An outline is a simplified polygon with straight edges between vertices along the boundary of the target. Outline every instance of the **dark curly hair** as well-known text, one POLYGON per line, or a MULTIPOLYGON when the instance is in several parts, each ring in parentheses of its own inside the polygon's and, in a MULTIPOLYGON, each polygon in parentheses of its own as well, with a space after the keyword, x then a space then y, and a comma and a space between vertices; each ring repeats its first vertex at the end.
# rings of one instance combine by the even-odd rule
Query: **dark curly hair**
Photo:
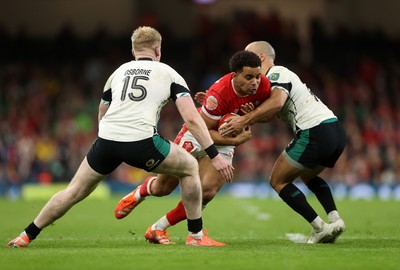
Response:
POLYGON ((229 66, 231 71, 233 72, 237 72, 242 70, 244 66, 253 68, 256 67, 260 67, 261 65, 261 61, 257 55, 255 53, 248 51, 242 50, 244 51, 239 51, 234 54, 230 59, 229 66))

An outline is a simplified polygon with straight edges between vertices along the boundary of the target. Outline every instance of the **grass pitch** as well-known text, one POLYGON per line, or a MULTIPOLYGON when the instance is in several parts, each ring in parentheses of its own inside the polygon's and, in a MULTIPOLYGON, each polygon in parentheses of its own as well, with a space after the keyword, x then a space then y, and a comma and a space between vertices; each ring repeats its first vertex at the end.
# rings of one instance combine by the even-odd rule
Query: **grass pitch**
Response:
MULTIPOLYGON (((168 230, 177 245, 156 245, 145 242, 143 236, 148 226, 177 204, 179 197, 149 198, 126 218, 121 220, 114 219, 113 210, 120 197, 112 197, 108 199, 88 199, 75 206, 62 218, 44 230, 34 242, 27 248, 14 249, 6 247, 8 241, 19 234, 33 219, 46 201, 15 201, 1 200, 0 238, 3 243, 0 247, 0 269, 99 269, 175 269, 208 269, 297 269, 400 269, 400 201, 355 201, 343 200, 336 202, 347 227, 346 231, 335 244, 308 245, 304 243, 310 234, 310 226, 279 199, 240 199, 223 195, 216 198, 203 212, 204 226, 214 239, 229 243, 224 247, 188 247, 184 245, 187 234, 186 221, 168 230)), ((321 216, 325 219, 322 209, 313 197, 308 199, 321 216)))

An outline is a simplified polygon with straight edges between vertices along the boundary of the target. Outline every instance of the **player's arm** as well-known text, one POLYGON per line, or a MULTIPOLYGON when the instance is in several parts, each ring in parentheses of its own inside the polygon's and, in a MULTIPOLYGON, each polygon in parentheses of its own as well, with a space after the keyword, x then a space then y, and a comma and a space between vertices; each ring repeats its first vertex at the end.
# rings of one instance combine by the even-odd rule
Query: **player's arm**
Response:
POLYGON ((209 130, 210 134, 216 145, 227 146, 238 146, 246 142, 251 139, 252 135, 250 127, 248 125, 241 133, 234 137, 227 136, 225 137, 221 135, 218 131, 214 130, 209 130))
POLYGON ((103 92, 102 98, 99 105, 98 116, 98 120, 99 122, 106 113, 108 109, 110 104, 111 104, 112 97, 111 92, 111 88, 108 89, 104 91, 103 92))
POLYGON ((98 118, 99 123, 100 121, 107 111, 109 107, 109 102, 108 104, 103 102, 103 100, 101 100, 99 105, 98 118))
POLYGON ((266 100, 258 107, 242 116, 236 116, 232 117, 227 120, 227 124, 223 131, 219 133, 223 136, 228 136, 231 134, 240 132, 243 128, 248 125, 252 125, 259 122, 266 122, 271 121, 284 105, 286 101, 288 96, 287 92, 279 88, 275 88, 271 93, 270 98, 266 100))
POLYGON ((218 125, 219 121, 217 120, 212 119, 206 115, 200 110, 200 114, 206 124, 209 131, 212 139, 216 145, 228 146, 237 146, 246 142, 251 139, 251 131, 249 127, 244 130, 244 131, 239 133, 236 137, 227 136, 225 137, 220 135, 218 131, 218 125))
POLYGON ((284 105, 286 101, 288 96, 287 92, 279 88, 275 88, 271 93, 270 98, 266 100, 259 106, 252 111, 244 115, 245 121, 246 124, 251 125, 261 122, 267 122, 271 121, 284 105))
POLYGON ((111 83, 115 75, 116 71, 114 71, 114 72, 107 80, 104 86, 101 100, 99 105, 98 116, 98 122, 100 122, 100 121, 106 113, 111 103, 112 99, 112 94, 111 83))

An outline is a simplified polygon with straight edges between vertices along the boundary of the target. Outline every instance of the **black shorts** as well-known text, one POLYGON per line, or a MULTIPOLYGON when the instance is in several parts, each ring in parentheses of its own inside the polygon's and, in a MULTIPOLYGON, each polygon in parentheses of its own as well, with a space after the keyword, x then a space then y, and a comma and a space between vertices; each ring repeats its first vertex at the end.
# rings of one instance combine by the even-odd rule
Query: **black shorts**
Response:
POLYGON ((292 160, 290 161, 301 165, 296 167, 314 168, 320 166, 332 168, 344 150, 346 143, 346 135, 343 127, 339 121, 330 119, 313 128, 299 131, 295 137, 285 150, 285 154, 292 160))
POLYGON ((154 170, 166 157, 169 153, 170 149, 170 142, 159 135, 154 135, 153 137, 139 141, 131 142, 119 142, 103 139, 98 137, 87 154, 87 160, 92 169, 101 174, 106 175, 110 174, 112 172, 123 162, 129 165, 149 171, 154 170))

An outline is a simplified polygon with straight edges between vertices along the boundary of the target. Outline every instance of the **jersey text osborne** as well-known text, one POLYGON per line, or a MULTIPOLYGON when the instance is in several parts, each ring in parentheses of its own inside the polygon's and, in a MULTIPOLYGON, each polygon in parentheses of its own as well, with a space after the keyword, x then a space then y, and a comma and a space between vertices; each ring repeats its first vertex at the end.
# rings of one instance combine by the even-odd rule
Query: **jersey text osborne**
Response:
POLYGON ((150 74, 151 70, 143 69, 129 69, 125 71, 124 76, 135 75, 143 75, 150 76, 150 74))

